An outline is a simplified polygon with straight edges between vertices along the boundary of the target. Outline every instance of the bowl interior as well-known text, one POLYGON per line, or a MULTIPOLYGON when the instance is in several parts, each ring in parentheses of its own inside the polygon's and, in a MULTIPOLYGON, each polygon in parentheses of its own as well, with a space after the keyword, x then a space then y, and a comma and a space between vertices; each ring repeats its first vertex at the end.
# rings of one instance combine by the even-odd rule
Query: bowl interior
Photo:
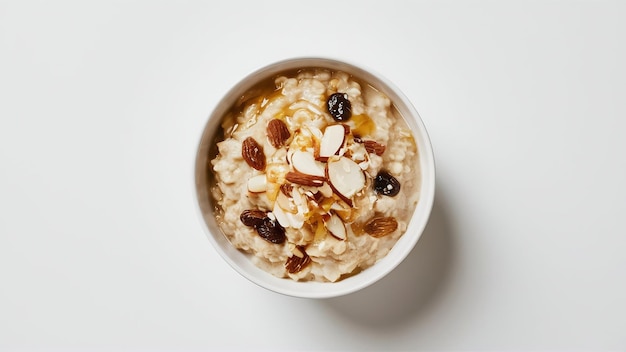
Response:
POLYGON ((195 162, 195 188, 199 212, 208 237, 220 255, 241 275, 260 286, 285 295, 308 298, 325 298, 339 296, 354 292, 372 284, 386 275, 404 260, 413 248, 421 235, 428 220, 434 199, 435 179, 434 158, 430 141, 422 121, 417 112, 408 99, 390 82, 381 76, 351 64, 336 60, 323 58, 296 58, 275 63, 255 71, 242 80, 230 90, 218 104, 210 116, 200 139, 195 162), (420 198, 406 231, 386 256, 373 266, 355 275, 334 283, 312 282, 300 282, 275 277, 255 266, 246 254, 233 247, 217 225, 213 212, 214 207, 210 193, 210 160, 215 154, 215 138, 219 131, 222 118, 240 96, 260 81, 273 77, 282 72, 307 67, 315 67, 344 71, 368 83, 389 97, 412 131, 418 148, 421 177, 420 198))

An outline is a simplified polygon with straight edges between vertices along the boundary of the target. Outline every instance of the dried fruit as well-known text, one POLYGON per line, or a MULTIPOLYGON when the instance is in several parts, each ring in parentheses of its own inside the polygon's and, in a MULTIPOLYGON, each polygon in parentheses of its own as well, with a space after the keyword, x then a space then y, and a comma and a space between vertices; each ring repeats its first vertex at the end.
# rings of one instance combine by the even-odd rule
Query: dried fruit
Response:
POLYGON ((240 219, 244 225, 252 227, 258 226, 262 224, 267 215, 268 214, 264 211, 254 209, 252 210, 245 210, 240 214, 240 219))
POLYGON ((377 217, 370 220, 364 225, 363 230, 373 237, 382 237, 387 235, 395 231, 398 227, 397 220, 393 217, 377 217))
POLYGON ((305 174, 298 172, 288 172, 285 176, 286 180, 293 183, 301 185, 306 186, 318 187, 323 185, 325 178, 323 177, 316 176, 305 174))
POLYGON ((285 230, 277 221, 266 217, 261 224, 254 227, 259 235, 260 236, 267 241, 275 244, 279 244, 283 243, 286 239, 285 230))
POLYGON ((267 134, 270 144, 276 148, 281 148, 291 135, 291 134, 285 123, 281 120, 277 119, 273 119, 269 121, 267 128, 267 134))
POLYGON ((351 110, 351 104, 346 93, 334 93, 328 98, 327 103, 327 107, 328 111, 333 118, 337 121, 345 121, 349 119, 352 115, 351 110))
POLYGON ((268 217, 266 212, 260 210, 252 209, 252 210, 244 210, 240 216, 240 219, 244 225, 254 228, 261 237, 269 242, 276 244, 281 244, 286 240, 285 229, 279 224, 277 220, 268 217))
POLYGON ((385 152, 386 148, 385 146, 373 140, 364 140, 362 141, 364 145, 364 146, 368 153, 372 153, 377 155, 380 156, 385 152))
POLYGON ((377 175, 374 180, 374 188, 377 193, 387 196, 391 196, 391 197, 395 196, 399 193, 401 186, 399 181, 394 177, 385 171, 380 171, 377 175))
POLYGON ((257 170, 262 171, 264 170, 266 165, 266 161, 264 153, 262 147, 258 144, 254 138, 248 137, 243 141, 242 146, 242 156, 248 165, 257 170))
POLYGON ((288 272, 292 274, 299 272, 304 268, 311 263, 311 259, 302 246, 296 246, 297 251, 303 255, 301 257, 295 254, 288 258, 285 264, 285 267, 288 272))

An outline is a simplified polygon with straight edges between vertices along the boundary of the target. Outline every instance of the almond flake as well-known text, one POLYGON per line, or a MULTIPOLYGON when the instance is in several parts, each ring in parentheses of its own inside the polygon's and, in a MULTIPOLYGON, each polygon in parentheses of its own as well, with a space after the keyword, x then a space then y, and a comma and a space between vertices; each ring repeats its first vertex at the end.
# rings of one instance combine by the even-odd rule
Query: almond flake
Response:
POLYGON ((325 178, 323 177, 316 176, 305 174, 298 172, 288 172, 285 177, 287 181, 297 184, 305 186, 319 187, 324 184, 325 178))
POLYGON ((385 152, 386 148, 385 146, 373 140, 364 140, 362 141, 364 145, 364 146, 368 153, 372 154, 372 153, 377 155, 380 156, 385 152))
POLYGON ((299 272, 311 263, 311 259, 305 250, 303 246, 298 246, 294 247, 303 255, 299 256, 295 254, 287 259, 285 266, 286 269, 289 273, 294 274, 299 272))
POLYGON ((280 186, 280 191, 286 196, 290 198, 293 190, 293 185, 292 185, 288 183, 285 183, 280 186))

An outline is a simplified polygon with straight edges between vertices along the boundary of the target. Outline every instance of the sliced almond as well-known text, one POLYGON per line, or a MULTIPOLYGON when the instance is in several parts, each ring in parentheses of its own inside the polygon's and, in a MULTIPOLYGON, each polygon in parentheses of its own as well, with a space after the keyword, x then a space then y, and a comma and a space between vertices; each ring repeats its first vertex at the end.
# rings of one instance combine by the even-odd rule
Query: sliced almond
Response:
MULTIPOLYGON (((326 161, 331 155, 336 155, 344 144, 347 135, 346 130, 347 126, 340 124, 336 125, 331 125, 326 128, 323 135, 321 139, 319 153, 319 160, 326 161)), ((348 130, 349 133, 349 127, 348 130)))
POLYGON ((324 222, 325 225, 330 234, 340 240, 346 240, 346 229, 344 224, 342 220, 336 214, 332 214, 329 219, 324 222))
POLYGON ((305 254, 304 247, 302 246, 298 246, 290 242, 288 243, 288 247, 292 254, 293 254, 301 258, 304 257, 304 252, 305 254))
POLYGON ((377 155, 380 156, 385 152, 386 148, 385 146, 373 140, 363 140, 362 142, 368 153, 372 154, 372 153, 377 155))
MULTIPOLYGON (((315 193, 310 192, 312 193, 311 198, 314 202, 319 203, 323 198, 324 200, 324 195, 319 191, 315 193)), ((332 193, 332 190, 331 191, 332 193)))
POLYGON ((311 258, 306 252, 304 246, 297 246, 291 251, 294 255, 288 258, 285 264, 285 267, 288 272, 292 274, 298 273, 311 263, 311 258))
POLYGON ((275 203, 272 212, 278 222, 281 226, 285 228, 290 227, 290 222, 286 212, 281 208, 278 203, 275 203))
POLYGON ((352 206, 351 196, 352 197, 365 186, 365 177, 360 166, 350 159, 345 157, 340 157, 336 159, 329 159, 326 169, 326 175, 330 185, 334 192, 336 194, 343 200, 351 206, 352 206))
POLYGON ((303 227, 305 219, 305 217, 302 213, 298 212, 299 213, 294 213, 286 212, 285 214, 289 222, 289 226, 296 229, 299 229, 303 227))
POLYGON ((253 193, 258 193, 265 192, 267 189, 267 181, 265 173, 251 177, 248 181, 247 184, 248 191, 252 192, 253 193))
POLYGON ((319 187, 324 184, 325 178, 302 173, 298 172, 288 172, 285 176, 286 180, 295 184, 303 185, 304 186, 319 187))
POLYGON ((292 185, 288 183, 285 183, 280 186, 280 191, 286 196, 290 198, 293 190, 293 186, 292 185))
POLYGON ((296 171, 306 174, 315 176, 324 177, 324 164, 320 162, 315 160, 313 153, 306 151, 296 151, 292 153, 291 159, 292 165, 296 171))
POLYGON ((279 192, 276 198, 276 203, 285 211, 291 213, 295 213, 297 212, 297 208, 293 201, 282 192, 279 192))
POLYGON ((333 190, 328 183, 324 183, 323 185, 318 188, 319 193, 324 197, 329 198, 332 196, 333 192, 333 190))

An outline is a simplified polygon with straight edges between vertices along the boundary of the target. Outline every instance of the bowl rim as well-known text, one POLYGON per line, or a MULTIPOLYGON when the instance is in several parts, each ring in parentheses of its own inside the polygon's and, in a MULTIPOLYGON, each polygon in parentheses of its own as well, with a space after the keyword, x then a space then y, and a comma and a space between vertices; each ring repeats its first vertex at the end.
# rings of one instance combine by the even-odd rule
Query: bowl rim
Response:
POLYGON ((303 56, 289 58, 273 62, 256 69, 244 76, 219 99, 206 119, 199 137, 193 165, 194 193, 195 207, 205 234, 218 254, 237 272, 246 279, 263 288, 283 295, 302 298, 329 298, 342 296, 358 291, 379 281, 402 263, 414 248, 424 231, 430 217, 434 202, 435 190, 435 162, 431 139, 421 117, 407 96, 393 83, 380 73, 364 65, 335 58, 319 56, 303 56), (260 80, 266 79, 283 71, 310 67, 317 67, 344 71, 370 84, 387 95, 398 109, 402 108, 401 114, 413 133, 418 149, 421 179, 419 200, 405 232, 394 245, 389 253, 372 266, 355 275, 337 282, 302 282, 276 277, 254 265, 248 256, 231 245, 212 217, 212 210, 208 209, 211 216, 206 216, 207 201, 210 209, 211 201, 200 197, 203 186, 208 189, 206 181, 202 176, 207 174, 207 170, 200 170, 208 159, 208 153, 204 153, 210 145, 217 131, 211 128, 219 122, 224 113, 220 111, 232 105, 236 99, 235 92, 247 90, 260 80))

